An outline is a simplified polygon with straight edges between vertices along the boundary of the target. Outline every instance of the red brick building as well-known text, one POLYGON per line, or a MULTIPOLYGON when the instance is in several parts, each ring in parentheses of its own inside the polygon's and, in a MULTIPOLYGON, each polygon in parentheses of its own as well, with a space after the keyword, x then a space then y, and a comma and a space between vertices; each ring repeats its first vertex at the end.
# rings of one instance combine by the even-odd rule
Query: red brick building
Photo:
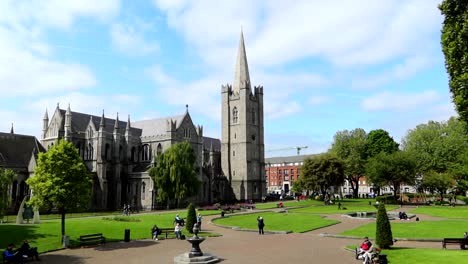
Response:
POLYGON ((298 156, 281 157, 277 157, 265 158, 265 175, 267 183, 267 189, 268 193, 289 194, 292 186, 292 183, 300 177, 301 167, 305 159, 314 155, 296 155, 298 156))

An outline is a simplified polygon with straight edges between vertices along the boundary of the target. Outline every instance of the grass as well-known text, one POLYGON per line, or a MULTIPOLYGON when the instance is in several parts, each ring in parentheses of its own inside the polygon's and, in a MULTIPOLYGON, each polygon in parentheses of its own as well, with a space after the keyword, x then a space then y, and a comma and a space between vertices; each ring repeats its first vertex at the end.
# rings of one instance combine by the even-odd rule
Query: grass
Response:
POLYGON ((261 215, 265 220, 265 231, 292 231, 297 233, 310 231, 327 226, 339 223, 338 221, 330 220, 325 219, 319 216, 303 214, 289 213, 261 212, 262 213, 246 214, 233 216, 214 220, 215 223, 221 225, 237 227, 256 230, 258 228, 256 218, 261 215))
MULTIPOLYGON (((292 200, 282 201, 284 207, 288 208, 289 207, 303 206, 318 205, 323 204, 323 201, 318 201, 308 199, 310 200, 304 200, 298 201, 292 200)), ((256 209, 270 209, 277 208, 277 204, 281 202, 279 201, 275 201, 275 202, 259 203, 255 203, 256 209)))
POLYGON ((468 219, 468 207, 464 206, 458 206, 454 207, 446 206, 423 206, 425 207, 421 207, 410 210, 409 212, 416 214, 423 214, 437 217, 450 218, 464 219, 468 219))
MULTIPOLYGON (((99 233, 103 233, 107 241, 121 241, 124 237, 124 229, 131 229, 131 239, 145 239, 151 237, 151 227, 155 224, 162 228, 174 228, 172 223, 174 218, 177 213, 182 217, 186 217, 186 211, 174 211, 167 213, 132 215, 128 219, 132 221, 115 221, 125 217, 121 216, 91 217, 66 219, 65 223, 66 233, 70 238, 71 245, 74 246, 78 245, 80 235, 99 233)), ((50 220, 44 221, 40 224, 26 224, 22 225, 10 224, 0 224, 0 246, 5 248, 8 243, 13 243, 19 246, 24 239, 29 239, 31 244, 38 247, 39 252, 44 252, 62 248, 61 243, 61 220, 50 220)), ((215 214, 219 214, 219 211, 200 211, 201 215, 215 214)), ((201 236, 218 236, 219 234, 213 233, 201 232, 201 236)), ((183 233, 189 233, 184 228, 183 233)), ((175 236, 171 233, 170 237, 175 236)))
MULTIPOLYGON (((412 221, 392 221, 391 224, 392 233, 394 238, 398 237, 402 238, 423 239, 440 239, 450 237, 462 237, 466 229, 468 222, 461 220, 444 220, 442 221, 422 221, 418 222, 412 221)), ((375 238, 376 223, 374 222, 340 233, 342 235, 355 236, 360 237, 367 236, 375 238)))
MULTIPOLYGON (((393 247, 387 250, 384 250, 380 253, 387 255, 387 260, 391 263, 420 264, 418 263, 433 264, 437 264, 442 263, 446 264, 453 263, 461 263, 465 262, 468 256, 468 251, 460 250, 459 249, 453 250, 434 249, 414 248, 405 248, 393 247)), ((347 248, 354 250, 359 245, 348 245, 347 248)))

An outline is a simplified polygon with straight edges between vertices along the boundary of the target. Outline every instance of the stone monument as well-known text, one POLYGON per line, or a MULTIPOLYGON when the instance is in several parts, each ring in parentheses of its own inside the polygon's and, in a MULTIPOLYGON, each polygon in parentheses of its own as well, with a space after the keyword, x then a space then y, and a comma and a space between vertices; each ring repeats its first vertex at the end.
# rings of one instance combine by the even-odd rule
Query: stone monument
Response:
POLYGON ((193 230, 194 236, 186 240, 191 243, 192 247, 190 252, 184 253, 178 256, 174 257, 174 262, 175 264, 198 263, 202 264, 215 263, 219 262, 219 260, 216 256, 202 252, 200 248, 200 244, 206 239, 202 237, 198 237, 199 227, 198 229, 198 224, 194 224, 193 230))

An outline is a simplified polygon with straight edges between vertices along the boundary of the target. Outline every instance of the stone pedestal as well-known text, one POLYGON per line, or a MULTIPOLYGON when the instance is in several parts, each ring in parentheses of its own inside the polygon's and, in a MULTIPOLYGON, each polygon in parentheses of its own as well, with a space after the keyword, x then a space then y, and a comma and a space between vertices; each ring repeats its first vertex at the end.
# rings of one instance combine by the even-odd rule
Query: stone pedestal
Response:
POLYGON ((191 256, 191 253, 187 252, 175 257, 174 258, 174 264, 179 264, 194 263, 203 264, 216 263, 220 261, 217 257, 210 254, 205 253, 204 252, 202 256, 191 256))

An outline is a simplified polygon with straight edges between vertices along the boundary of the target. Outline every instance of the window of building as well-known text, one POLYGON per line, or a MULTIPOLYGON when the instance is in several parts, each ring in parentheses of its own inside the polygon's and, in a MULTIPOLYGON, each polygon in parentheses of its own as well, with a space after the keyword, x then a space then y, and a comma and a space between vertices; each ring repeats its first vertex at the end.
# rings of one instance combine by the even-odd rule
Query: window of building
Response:
POLYGON ((234 107, 232 115, 233 115, 233 123, 236 124, 238 123, 238 112, 237 107, 234 107))
POLYGON ((146 145, 143 145, 142 152, 142 159, 143 161, 147 161, 151 159, 150 146, 148 144, 144 144, 146 145))
POLYGON ((285 175, 284 178, 285 181, 288 181, 289 180, 289 176, 285 175))
POLYGON ((290 174, 293 175, 294 173, 294 169, 290 169, 290 174))
POLYGON ((252 109, 252 124, 255 124, 256 122, 256 117, 255 119, 256 114, 255 109, 252 109))
POLYGON ((159 143, 157 147, 157 155, 160 156, 158 155, 162 154, 162 145, 159 143))
POLYGON ((145 196, 146 186, 145 182, 143 182, 142 185, 142 190, 143 198, 145 196))
POLYGON ((109 144, 106 144, 105 147, 105 160, 110 160, 111 158, 111 149, 109 144))
POLYGON ((234 149, 233 152, 233 156, 236 156, 236 153, 234 149))
POLYGON ((284 175, 286 176, 289 175, 289 172, 286 168, 284 171, 284 175))

